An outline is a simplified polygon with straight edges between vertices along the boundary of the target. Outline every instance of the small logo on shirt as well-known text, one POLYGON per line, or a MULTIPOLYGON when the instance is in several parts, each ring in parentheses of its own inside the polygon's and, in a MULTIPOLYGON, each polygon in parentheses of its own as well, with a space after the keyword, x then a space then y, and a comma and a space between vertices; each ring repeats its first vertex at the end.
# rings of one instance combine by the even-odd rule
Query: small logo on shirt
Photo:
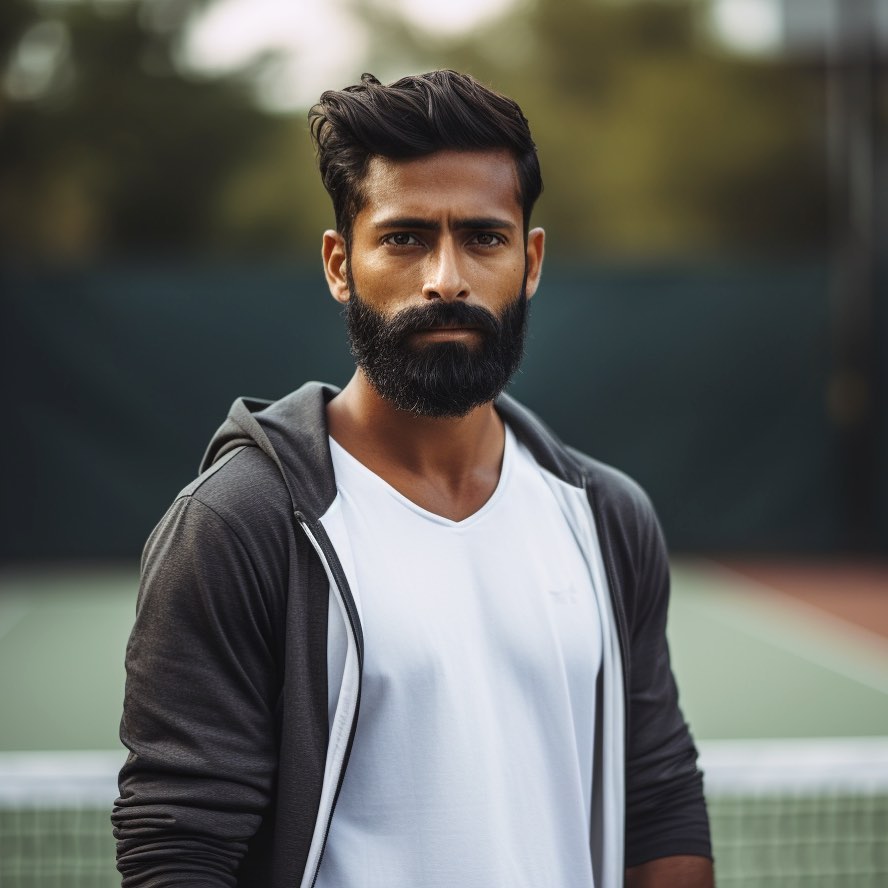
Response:
POLYGON ((572 605, 577 603, 579 595, 576 589, 572 587, 564 589, 549 589, 549 596, 558 604, 572 605))

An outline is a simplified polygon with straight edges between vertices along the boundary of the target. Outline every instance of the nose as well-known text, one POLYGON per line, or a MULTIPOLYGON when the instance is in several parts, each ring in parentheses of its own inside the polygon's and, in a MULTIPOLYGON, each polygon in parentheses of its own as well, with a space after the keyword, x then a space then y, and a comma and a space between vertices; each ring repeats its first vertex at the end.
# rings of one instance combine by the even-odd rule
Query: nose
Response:
POLYGON ((469 294, 469 287, 464 275, 458 252, 452 242, 445 240, 430 254, 422 290, 424 297, 429 300, 440 299, 447 301, 453 301, 457 299, 465 299, 469 294))

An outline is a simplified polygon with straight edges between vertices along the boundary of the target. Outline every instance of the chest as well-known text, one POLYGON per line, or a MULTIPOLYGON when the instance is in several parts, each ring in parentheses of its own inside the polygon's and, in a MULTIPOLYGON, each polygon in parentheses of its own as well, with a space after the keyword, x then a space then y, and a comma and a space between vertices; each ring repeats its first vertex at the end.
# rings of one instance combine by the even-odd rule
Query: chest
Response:
POLYGON ((479 684, 494 684, 507 693, 562 693, 565 682, 578 689, 592 686, 601 659, 600 622, 589 565, 568 521, 540 479, 518 470, 482 509, 466 521, 452 522, 426 512, 384 489, 343 483, 339 510, 329 524, 360 615, 365 645, 363 688, 371 695, 379 688, 405 695, 477 693, 479 684))

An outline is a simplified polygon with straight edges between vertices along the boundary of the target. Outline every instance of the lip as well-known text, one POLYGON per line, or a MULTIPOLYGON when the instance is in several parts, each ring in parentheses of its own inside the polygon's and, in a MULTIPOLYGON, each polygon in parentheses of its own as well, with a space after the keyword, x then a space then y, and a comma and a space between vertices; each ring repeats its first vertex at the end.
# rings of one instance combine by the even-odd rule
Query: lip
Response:
POLYGON ((441 339, 461 338, 480 335, 480 330, 476 327, 454 326, 437 326, 417 331, 416 335, 426 338, 441 339))
POLYGON ((476 325, 471 325, 455 323, 446 324, 439 324, 422 329, 418 332, 435 332, 458 331, 463 331, 478 332, 480 328, 476 325))

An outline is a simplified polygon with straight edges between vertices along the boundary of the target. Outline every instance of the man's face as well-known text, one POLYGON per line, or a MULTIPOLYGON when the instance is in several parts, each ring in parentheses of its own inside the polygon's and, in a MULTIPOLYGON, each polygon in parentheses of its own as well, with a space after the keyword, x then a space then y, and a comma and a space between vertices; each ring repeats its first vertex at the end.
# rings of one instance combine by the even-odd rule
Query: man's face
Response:
POLYGON ((349 333, 358 366, 375 389, 398 408, 429 416, 460 416, 497 396, 517 368, 523 351, 527 299, 536 291, 542 259, 543 233, 537 228, 525 239, 515 163, 506 151, 461 152, 447 151, 421 158, 398 161, 374 157, 363 184, 365 203, 355 220, 348 252, 340 236, 330 231, 325 236, 324 255, 328 281, 334 296, 346 304, 349 333))

